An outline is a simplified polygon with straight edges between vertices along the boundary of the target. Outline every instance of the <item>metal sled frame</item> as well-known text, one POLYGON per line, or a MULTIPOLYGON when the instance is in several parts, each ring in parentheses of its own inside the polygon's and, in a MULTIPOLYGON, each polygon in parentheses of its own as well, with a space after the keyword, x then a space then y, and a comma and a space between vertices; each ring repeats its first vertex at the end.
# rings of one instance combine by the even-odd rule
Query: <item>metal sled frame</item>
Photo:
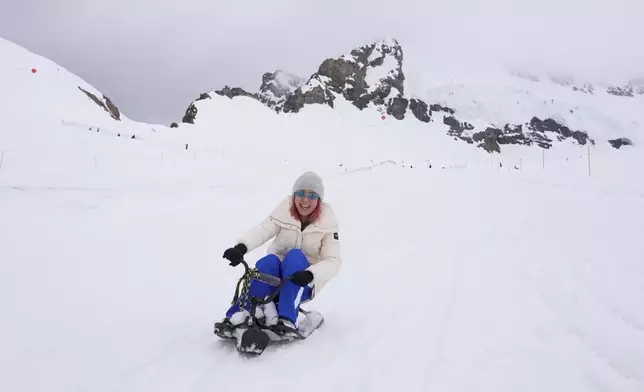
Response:
MULTIPOLYGON (((276 276, 256 271, 251 275, 251 270, 247 262, 242 259, 241 264, 245 267, 245 272, 239 280, 236 287, 234 297, 232 303, 236 303, 239 298, 239 287, 245 279, 250 280, 256 280, 270 285, 276 288, 275 292, 271 295, 263 299, 248 296, 251 303, 251 317, 254 317, 255 312, 258 305, 265 305, 275 300, 279 295, 281 289, 285 283, 292 279, 292 276, 286 277, 282 280, 276 276)), ((310 313, 300 307, 299 311, 305 315, 310 313)), ((313 298, 310 298, 301 302, 303 304, 310 301, 313 298)))
MULTIPOLYGON (((250 301, 251 305, 250 315, 246 319, 244 323, 235 327, 232 338, 236 340, 238 351, 251 354, 261 354, 270 342, 297 340, 302 340, 307 338, 324 320, 321 314, 317 312, 310 312, 305 310, 300 307, 299 311, 307 316, 306 323, 300 331, 294 331, 297 336, 293 337, 284 337, 272 328, 261 325, 255 317, 257 306, 267 304, 275 300, 284 284, 289 281, 292 277, 287 277, 282 280, 274 275, 266 274, 250 268, 247 261, 243 260, 239 263, 244 266, 245 272, 239 280, 236 287, 233 303, 236 303, 239 299, 239 289, 241 284, 244 283, 244 287, 241 291, 245 291, 246 297, 245 301, 250 301), (251 279, 263 282, 275 287, 275 292, 263 299, 250 296, 248 291, 251 279)), ((215 331, 217 331, 217 324, 215 324, 215 331)), ((302 302, 303 303, 308 302, 310 299, 302 302)))

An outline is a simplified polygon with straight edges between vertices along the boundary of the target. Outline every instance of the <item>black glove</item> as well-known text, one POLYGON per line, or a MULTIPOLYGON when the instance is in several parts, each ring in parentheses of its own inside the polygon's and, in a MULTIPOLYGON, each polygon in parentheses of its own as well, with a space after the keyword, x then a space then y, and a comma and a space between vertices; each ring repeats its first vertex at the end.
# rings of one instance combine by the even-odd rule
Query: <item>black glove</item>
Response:
POLYGON ((237 266, 242 260, 247 251, 247 247, 244 244, 240 243, 233 247, 226 250, 223 255, 223 258, 230 260, 230 266, 237 266))
POLYGON ((291 279, 291 281, 297 285, 301 286, 305 286, 309 284, 309 283, 313 281, 314 277, 312 272, 307 270, 303 270, 305 271, 299 271, 295 273, 291 279))

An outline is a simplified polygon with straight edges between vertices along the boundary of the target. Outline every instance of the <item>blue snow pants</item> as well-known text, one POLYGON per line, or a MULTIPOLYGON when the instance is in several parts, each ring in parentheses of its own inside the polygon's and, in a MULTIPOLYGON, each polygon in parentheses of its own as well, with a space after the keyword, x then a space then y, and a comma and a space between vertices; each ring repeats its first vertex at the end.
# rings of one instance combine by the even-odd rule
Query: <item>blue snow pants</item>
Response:
MULTIPOLYGON (((256 262, 256 267, 260 272, 273 275, 282 278, 290 276, 299 271, 305 270, 310 265, 304 253, 299 249, 291 249, 282 262, 279 257, 270 253, 256 262)), ((277 305, 278 314, 281 317, 287 318, 295 323, 297 319, 299 308, 301 303, 310 299, 312 292, 312 288, 308 285, 303 287, 299 286, 289 280, 282 287, 279 293, 279 301, 277 305)), ((263 282, 253 280, 249 286, 249 296, 263 298, 272 295, 277 288, 263 282)), ((242 300, 241 295, 237 302, 230 307, 225 316, 230 317, 235 313, 240 311, 239 301, 242 300)), ((250 311, 251 304, 248 300, 246 304, 246 309, 250 311)))

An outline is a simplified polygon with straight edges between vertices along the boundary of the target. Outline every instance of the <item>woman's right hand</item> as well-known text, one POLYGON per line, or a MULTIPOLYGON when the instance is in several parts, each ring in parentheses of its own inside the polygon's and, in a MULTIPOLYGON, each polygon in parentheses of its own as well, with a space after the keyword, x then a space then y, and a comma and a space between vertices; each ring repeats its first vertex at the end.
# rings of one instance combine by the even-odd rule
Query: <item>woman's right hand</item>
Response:
POLYGON ((232 247, 227 249, 224 253, 222 257, 230 261, 229 265, 233 267, 239 265, 247 251, 247 247, 244 244, 240 243, 232 247))

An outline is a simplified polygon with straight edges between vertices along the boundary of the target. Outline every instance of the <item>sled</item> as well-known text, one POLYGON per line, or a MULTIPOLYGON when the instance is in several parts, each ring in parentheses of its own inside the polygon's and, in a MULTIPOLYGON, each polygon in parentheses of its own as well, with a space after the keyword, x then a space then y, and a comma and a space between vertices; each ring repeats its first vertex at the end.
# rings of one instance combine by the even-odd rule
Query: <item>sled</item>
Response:
POLYGON ((217 322, 214 326, 214 334, 223 339, 234 340, 238 352, 260 356, 271 342, 286 342, 296 340, 304 340, 309 336, 323 323, 324 319, 321 313, 314 311, 306 311, 300 307, 299 311, 305 316, 300 322, 297 330, 282 330, 278 325, 265 325, 265 319, 256 317, 258 307, 270 303, 276 299, 280 290, 290 277, 283 280, 273 275, 262 273, 254 269, 250 269, 246 261, 242 260, 241 264, 245 267, 245 274, 240 278, 236 288, 235 295, 232 302, 236 303, 239 298, 239 287, 243 282, 242 294, 246 293, 247 300, 251 303, 250 314, 246 318, 244 322, 238 325, 234 325, 229 322, 217 322), (263 299, 249 296, 248 291, 251 280, 257 280, 276 287, 275 293, 263 299))

